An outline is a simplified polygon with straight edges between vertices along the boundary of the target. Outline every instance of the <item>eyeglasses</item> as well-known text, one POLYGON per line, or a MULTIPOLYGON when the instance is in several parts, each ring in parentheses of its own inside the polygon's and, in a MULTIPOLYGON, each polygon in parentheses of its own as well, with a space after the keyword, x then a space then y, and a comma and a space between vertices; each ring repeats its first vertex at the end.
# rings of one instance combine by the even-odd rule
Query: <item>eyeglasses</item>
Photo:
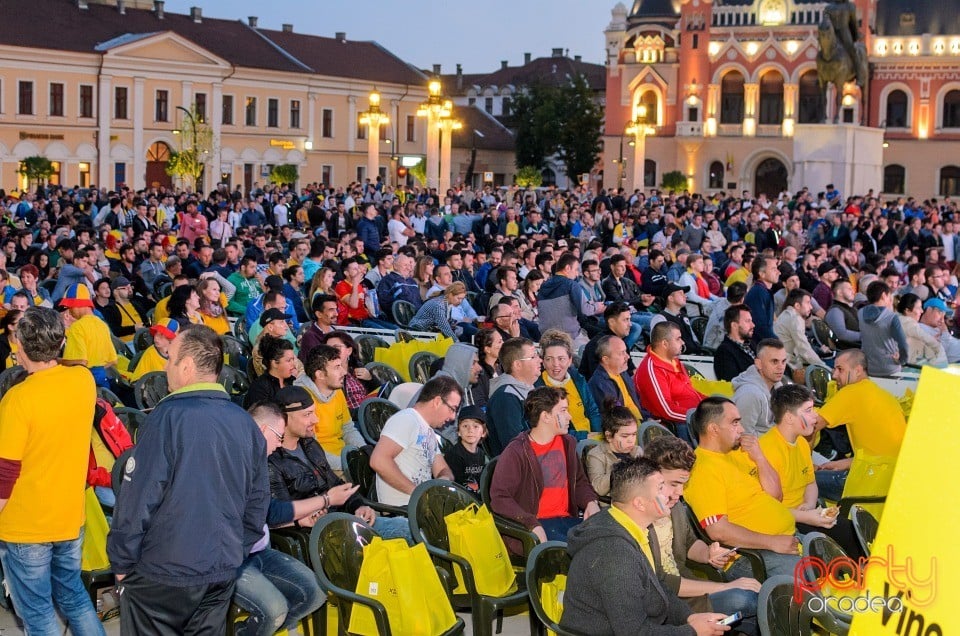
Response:
POLYGON ((447 402, 444 398, 440 397, 441 401, 455 416, 458 413, 460 406, 459 404, 455 407, 447 402))
POLYGON ((282 444, 285 438, 285 434, 283 433, 279 433, 271 427, 267 426, 268 429, 277 437, 278 441, 282 444))
POLYGON ((527 357, 519 358, 518 361, 522 361, 539 360, 541 359, 541 357, 538 353, 534 353, 534 355, 529 357, 527 357))

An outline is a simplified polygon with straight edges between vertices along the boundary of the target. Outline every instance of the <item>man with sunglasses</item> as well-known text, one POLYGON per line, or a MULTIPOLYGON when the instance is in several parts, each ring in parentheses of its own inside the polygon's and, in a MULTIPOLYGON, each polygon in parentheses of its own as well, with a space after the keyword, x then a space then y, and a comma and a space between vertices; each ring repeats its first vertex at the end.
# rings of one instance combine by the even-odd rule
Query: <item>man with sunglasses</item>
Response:
POLYGON ((380 503, 405 507, 413 490, 420 484, 434 478, 453 480, 454 476, 439 450, 439 440, 435 431, 456 417, 463 399, 462 389, 454 378, 447 376, 436 376, 424 385, 414 405, 391 416, 386 422, 370 459, 370 465, 377 474, 376 481, 378 499, 380 503))

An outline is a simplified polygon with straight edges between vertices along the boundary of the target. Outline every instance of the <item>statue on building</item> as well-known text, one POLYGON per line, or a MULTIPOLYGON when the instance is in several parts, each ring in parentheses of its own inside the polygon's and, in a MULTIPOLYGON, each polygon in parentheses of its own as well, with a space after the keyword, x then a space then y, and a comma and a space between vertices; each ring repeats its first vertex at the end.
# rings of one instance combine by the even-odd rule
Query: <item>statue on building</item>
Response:
POLYGON ((833 123, 838 123, 845 84, 853 81, 859 86, 861 105, 860 112, 862 124, 867 113, 869 76, 867 51, 859 31, 855 4, 849 0, 830 0, 824 10, 818 33, 819 51, 817 58, 817 66, 819 85, 824 106, 824 124, 827 118, 826 107, 827 91, 829 84, 833 84, 835 91, 835 103, 833 123))

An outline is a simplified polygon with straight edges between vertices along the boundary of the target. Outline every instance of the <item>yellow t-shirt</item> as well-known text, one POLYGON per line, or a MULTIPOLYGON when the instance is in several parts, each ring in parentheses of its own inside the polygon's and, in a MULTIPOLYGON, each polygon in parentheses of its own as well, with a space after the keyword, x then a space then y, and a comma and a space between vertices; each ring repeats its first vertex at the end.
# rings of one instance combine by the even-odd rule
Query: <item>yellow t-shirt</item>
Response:
POLYGON ((815 478, 811 451, 808 443, 805 438, 800 437, 792 444, 785 439, 778 427, 774 426, 759 438, 759 443, 765 457, 779 476, 783 493, 782 504, 789 508, 796 508, 802 504, 805 489, 815 478))
MULTIPOLYGON (((134 306, 130 302, 126 303, 116 302, 121 319, 121 327, 133 327, 138 323, 142 325, 144 322, 134 306)), ((133 340, 134 333, 124 336, 120 336, 121 341, 129 343, 133 340)))
POLYGON ((158 371, 164 371, 167 360, 157 349, 155 345, 151 345, 142 355, 135 369, 130 372, 129 377, 131 381, 135 382, 147 373, 158 371))
POLYGON ((642 419, 642 416, 639 407, 634 402, 620 374, 611 375, 611 378, 617 386, 623 399, 624 406, 629 409, 634 416, 638 421, 642 419))
POLYGON ((166 296, 158 301, 155 307, 154 311, 153 324, 158 324, 168 319, 169 318, 168 303, 171 296, 166 296))
POLYGON ((108 366, 117 362, 118 356, 113 344, 110 331, 107 324, 92 314, 81 317, 66 330, 66 345, 64 351, 63 358, 67 360, 86 360, 86 367, 99 367, 108 366))
POLYGON ((706 528, 726 515, 730 522, 756 532, 772 535, 792 535, 795 531, 795 523, 791 512, 787 507, 763 491, 756 473, 756 468, 745 454, 739 451, 722 454, 699 447, 695 450, 696 459, 689 481, 685 488, 684 497, 695 513, 702 527, 706 528))
POLYGON ((903 412, 896 398, 869 379, 865 379, 846 386, 841 389, 819 409, 819 414, 831 428, 845 424, 855 452, 861 451, 872 456, 897 457, 905 434, 906 422, 903 412))
POLYGON ((320 401, 313 395, 318 423, 315 427, 315 437, 317 441, 326 452, 335 455, 339 455, 344 447, 343 432, 343 426, 351 419, 347 402, 343 390, 337 390, 331 399, 325 403, 320 401))
POLYGON ((214 317, 204 313, 201 314, 203 324, 213 329, 218 335, 222 335, 230 333, 230 324, 225 310, 219 317, 214 317))
POLYGON ((519 236, 519 224, 515 221, 511 221, 506 224, 505 233, 506 236, 515 237, 519 236))
POLYGON ((0 458, 21 461, 21 471, 6 505, 0 513, 0 540, 19 543, 41 543, 76 539, 84 522, 85 487, 96 395, 95 380, 85 368, 59 366, 36 372, 8 391, 0 402, 0 458))
POLYGON ((568 376, 567 381, 562 384, 558 383, 550 378, 545 370, 541 376, 546 386, 556 387, 565 389, 568 396, 568 410, 571 417, 571 423, 576 431, 586 432, 590 432, 591 428, 591 424, 586 415, 585 408, 582 397, 579 392, 572 378, 568 376))

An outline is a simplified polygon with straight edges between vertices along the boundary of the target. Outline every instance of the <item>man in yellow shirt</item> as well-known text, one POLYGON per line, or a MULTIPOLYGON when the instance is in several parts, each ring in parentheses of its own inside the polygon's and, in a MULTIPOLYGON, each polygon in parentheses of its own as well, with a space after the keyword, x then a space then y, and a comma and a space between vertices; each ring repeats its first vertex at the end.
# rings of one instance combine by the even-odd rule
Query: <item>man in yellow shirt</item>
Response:
POLYGON ((64 326, 54 309, 29 308, 20 320, 16 333, 20 346, 18 360, 30 375, 21 383, 11 388, 0 401, 0 554, 7 587, 28 633, 60 633, 55 603, 74 634, 105 634, 80 577, 85 488, 96 395, 94 379, 85 369, 60 365, 57 359, 64 337, 64 326))
POLYGON ((117 365, 118 355, 113 345, 109 326, 93 314, 93 304, 89 290, 83 283, 70 286, 58 306, 66 309, 64 318, 66 342, 61 363, 66 366, 85 366, 91 371, 98 386, 109 387, 106 369, 117 365))
POLYGON ((847 554, 856 558, 862 554, 850 520, 837 518, 835 509, 817 507, 818 491, 814 473, 811 450, 804 436, 813 435, 816 417, 812 392, 803 385, 790 384, 775 389, 771 397, 771 405, 776 425, 760 438, 759 443, 764 456, 777 473, 781 486, 783 504, 789 508, 797 523, 798 531, 804 534, 814 531, 822 532, 835 539, 847 554))
POLYGON ((308 354, 303 373, 294 381, 295 385, 301 386, 309 392, 314 402, 318 422, 314 429, 314 435, 323 450, 328 463, 338 476, 342 476, 341 452, 345 445, 361 447, 366 443, 353 422, 343 390, 343 383, 347 370, 342 364, 339 350, 327 345, 318 345, 308 354))
MULTIPOLYGON (((710 396, 702 401, 693 415, 692 428, 699 440, 695 462, 685 493, 685 499, 710 538, 727 546, 759 549, 769 576, 781 574, 791 575, 799 558, 795 522, 790 510, 780 501, 779 480, 770 463, 766 460, 755 437, 745 435, 736 406, 729 398, 710 396)), ((750 575, 750 567, 746 559, 737 559, 729 574, 735 578, 750 575)))

